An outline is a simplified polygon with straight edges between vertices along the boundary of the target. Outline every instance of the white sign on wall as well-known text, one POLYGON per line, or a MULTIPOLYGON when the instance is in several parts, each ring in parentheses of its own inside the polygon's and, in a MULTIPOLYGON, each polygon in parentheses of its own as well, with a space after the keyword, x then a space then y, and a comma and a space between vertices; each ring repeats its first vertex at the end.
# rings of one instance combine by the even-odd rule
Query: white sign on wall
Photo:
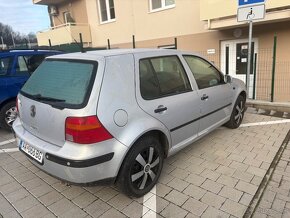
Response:
POLYGON ((216 52, 216 50, 214 49, 208 49, 207 52, 207 54, 215 54, 216 52))

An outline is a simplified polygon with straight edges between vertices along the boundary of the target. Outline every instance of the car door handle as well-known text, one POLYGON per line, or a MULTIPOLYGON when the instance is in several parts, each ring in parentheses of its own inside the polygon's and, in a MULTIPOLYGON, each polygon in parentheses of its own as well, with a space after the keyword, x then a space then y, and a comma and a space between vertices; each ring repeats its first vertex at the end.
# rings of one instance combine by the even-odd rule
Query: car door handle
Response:
POLYGON ((208 97, 205 93, 201 98, 201 100, 206 100, 210 97, 209 96, 208 97))
POLYGON ((160 113, 167 110, 167 107, 160 106, 162 107, 159 106, 158 108, 153 111, 156 113, 160 113))

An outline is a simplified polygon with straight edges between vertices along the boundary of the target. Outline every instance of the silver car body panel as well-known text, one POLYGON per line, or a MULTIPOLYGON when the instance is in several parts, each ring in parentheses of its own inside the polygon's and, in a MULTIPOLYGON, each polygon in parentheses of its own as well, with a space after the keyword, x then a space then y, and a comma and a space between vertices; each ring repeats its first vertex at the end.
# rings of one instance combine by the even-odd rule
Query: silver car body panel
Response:
POLYGON ((110 161, 88 167, 80 168, 71 167, 62 165, 49 160, 44 156, 44 162, 42 166, 34 161, 32 161, 36 166, 42 170, 47 172, 52 175, 67 181, 75 183, 89 183, 109 178, 113 178, 117 176, 119 168, 120 163, 127 150, 127 147, 115 139, 112 139, 105 141, 98 145, 94 144, 86 145, 81 145, 66 141, 62 147, 57 146, 47 142, 35 136, 25 129, 21 123, 18 118, 13 125, 13 128, 18 138, 17 142, 19 146, 19 139, 27 143, 45 154, 49 153, 50 154, 57 156, 61 158, 80 161, 81 160, 85 160, 104 155, 110 152, 114 152, 114 156, 110 161))
POLYGON ((19 103, 19 116, 13 125, 17 138, 31 145, 44 153, 49 153, 59 157, 74 160, 84 160, 104 155, 114 151, 114 156, 110 161, 84 168, 75 168, 58 164, 44 158, 44 165, 35 164, 41 169, 62 179, 77 183, 86 183, 113 177, 116 177, 124 159, 127 153, 138 139, 151 130, 162 132, 167 137, 169 149, 168 156, 172 155, 229 120, 233 106, 239 94, 245 91, 245 86, 241 81, 234 79, 231 84, 226 84, 203 90, 199 90, 190 70, 182 56, 183 54, 198 55, 190 53, 171 50, 141 49, 130 50, 120 49, 121 50, 98 51, 83 53, 64 54, 51 57, 48 59, 70 59, 98 61, 98 68, 94 84, 87 105, 81 109, 56 109, 47 104, 32 100, 20 94, 18 95, 19 103), (147 101, 143 99, 140 92, 139 69, 139 60, 143 58, 167 55, 177 55, 182 63, 190 81, 192 91, 180 94, 147 101), (103 125, 113 137, 112 139, 89 145, 81 145, 65 141, 65 119, 70 116, 90 116, 95 114, 103 125), (162 104, 168 108, 165 113, 155 113, 154 110, 162 104), (36 109, 36 118, 31 118, 30 109, 33 104, 36 109), (209 99, 205 102, 200 99, 203 94, 209 95, 209 99))
POLYGON ((106 57, 106 68, 103 80, 103 82, 98 103, 97 115, 99 119, 108 131, 118 140, 129 147, 142 135, 152 130, 157 130, 164 133, 170 141, 170 134, 167 128, 161 123, 144 112, 139 106, 136 101, 135 90, 135 75, 134 56, 130 53, 125 55, 106 57), (115 119, 118 119, 114 115, 121 110, 127 113, 127 120, 125 125, 119 126, 115 123, 115 119), (114 87, 118 87, 118 89, 114 89, 114 87))

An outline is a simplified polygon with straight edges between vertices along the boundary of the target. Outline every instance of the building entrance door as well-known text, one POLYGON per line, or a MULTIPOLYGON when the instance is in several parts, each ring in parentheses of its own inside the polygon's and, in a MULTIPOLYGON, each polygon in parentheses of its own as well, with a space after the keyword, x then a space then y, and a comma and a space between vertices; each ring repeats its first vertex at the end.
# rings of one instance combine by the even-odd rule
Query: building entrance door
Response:
MULTIPOLYGON (((249 40, 246 39, 242 40, 236 40, 222 41, 221 44, 221 70, 226 74, 228 74, 233 77, 236 78, 240 79, 246 83, 247 68, 248 58, 247 59, 248 53, 248 41, 249 40)), ((254 66, 253 62, 255 53, 257 53, 258 49, 258 41, 257 39, 253 39, 252 46, 252 54, 251 63, 249 95, 251 99, 253 96, 253 86, 254 82, 253 67, 254 66)))

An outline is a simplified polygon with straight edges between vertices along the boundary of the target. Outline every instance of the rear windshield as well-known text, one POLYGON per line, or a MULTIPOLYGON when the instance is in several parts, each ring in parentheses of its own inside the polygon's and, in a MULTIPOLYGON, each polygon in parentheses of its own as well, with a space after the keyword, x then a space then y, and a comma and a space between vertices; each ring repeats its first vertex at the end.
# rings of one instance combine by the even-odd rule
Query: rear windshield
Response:
POLYGON ((50 104, 54 106, 70 108, 80 108, 84 106, 87 102, 92 87, 96 72, 97 68, 97 63, 88 61, 64 60, 46 60, 39 66, 22 88, 21 92, 24 96, 50 104))

